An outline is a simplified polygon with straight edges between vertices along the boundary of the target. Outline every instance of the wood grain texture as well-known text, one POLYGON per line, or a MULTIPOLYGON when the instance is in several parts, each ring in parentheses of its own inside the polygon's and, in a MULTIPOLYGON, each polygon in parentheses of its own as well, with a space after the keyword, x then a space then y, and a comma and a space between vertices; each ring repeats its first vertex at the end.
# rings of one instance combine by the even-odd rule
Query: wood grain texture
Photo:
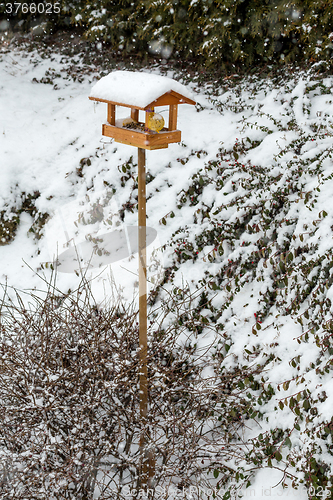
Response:
MULTIPOLYGON (((138 231, 139 287, 139 344, 140 348, 139 355, 139 384, 140 414, 142 429, 146 425, 148 410, 148 381, 147 358, 147 287, 146 264, 146 187, 145 150, 138 147, 138 231)), ((149 460, 145 451, 146 439, 145 432, 142 431, 140 437, 141 470, 140 473, 140 487, 146 485, 151 474, 149 460)))
POLYGON ((145 127, 147 131, 149 131, 148 122, 150 114, 154 112, 154 108, 150 108, 148 112, 147 110, 145 113, 145 127))
MULTIPOLYGON (((91 100, 108 103, 121 106, 123 107, 127 107, 139 110, 148 110, 153 108, 157 106, 161 106, 175 104, 186 104, 195 105, 196 103, 195 101, 180 94, 174 91, 170 91, 162 95, 158 98, 145 106, 146 107, 134 106, 131 104, 123 103, 89 96, 90 101, 91 100)), ((135 89, 132 90, 135 92, 135 89)))
POLYGON ((195 101, 191 99, 186 97, 181 94, 171 90, 171 91, 164 94, 159 97, 155 100, 150 103, 146 108, 150 106, 155 106, 153 107, 160 106, 168 105, 181 104, 188 104, 195 105, 196 103, 195 101))
POLYGON ((151 134, 134 130, 117 127, 104 124, 102 127, 102 135, 113 138, 117 142, 134 146, 139 148, 151 150, 158 149, 162 149, 168 147, 168 144, 182 141, 181 140, 181 131, 177 130, 171 131, 162 131, 158 133, 151 134))
POLYGON ((115 105, 113 104, 108 103, 107 110, 107 120, 110 125, 115 125, 115 105))
POLYGON ((177 129, 177 123, 178 105, 176 104, 174 104, 169 106, 169 131, 172 131, 177 129))
POLYGON ((139 110, 134 108, 131 108, 131 118, 137 122, 139 121, 139 110))

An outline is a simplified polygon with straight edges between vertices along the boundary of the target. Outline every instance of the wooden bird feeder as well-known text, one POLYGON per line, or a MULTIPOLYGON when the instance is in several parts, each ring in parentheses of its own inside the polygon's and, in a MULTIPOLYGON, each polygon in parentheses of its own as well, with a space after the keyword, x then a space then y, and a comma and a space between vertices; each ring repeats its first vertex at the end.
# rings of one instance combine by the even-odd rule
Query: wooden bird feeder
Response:
POLYGON ((187 89, 180 83, 163 76, 140 72, 120 71, 115 71, 98 81, 92 89, 89 99, 107 103, 107 123, 102 125, 102 135, 112 138, 117 142, 149 150, 167 148, 169 143, 176 143, 181 141, 181 131, 177 129, 177 113, 179 104, 187 104, 196 105, 195 101, 190 98, 187 89), (168 127, 164 127, 158 132, 149 128, 150 118, 157 108, 163 106, 169 106, 168 127), (118 106, 130 108, 130 117, 124 120, 116 120, 116 110, 118 106), (139 122, 139 111, 144 111, 145 121, 139 122))
MULTIPOLYGON (((98 81, 92 89, 89 99, 107 103, 107 123, 102 125, 102 135, 113 138, 117 142, 137 147, 138 151, 138 224, 139 312, 139 358, 140 388, 139 392, 140 406, 140 412, 143 428, 146 422, 148 411, 148 381, 147 358, 147 293, 146 252, 146 188, 145 149, 151 150, 167 148, 169 143, 176 143, 181 141, 181 131, 177 129, 177 112, 179 104, 197 104, 190 97, 186 87, 171 79, 157 75, 141 72, 115 71, 98 81), (168 106, 169 113, 168 122, 168 127, 164 127, 164 117, 155 114, 155 109, 160 106, 168 106), (124 119, 116 119, 116 106, 130 108, 130 116, 124 119), (144 121, 140 122, 139 117, 140 112, 144 112, 144 121)), ((155 461, 153 452, 145 452, 147 436, 142 432, 139 445, 142 458, 142 466, 140 476, 140 486, 147 485, 154 475, 155 461)))

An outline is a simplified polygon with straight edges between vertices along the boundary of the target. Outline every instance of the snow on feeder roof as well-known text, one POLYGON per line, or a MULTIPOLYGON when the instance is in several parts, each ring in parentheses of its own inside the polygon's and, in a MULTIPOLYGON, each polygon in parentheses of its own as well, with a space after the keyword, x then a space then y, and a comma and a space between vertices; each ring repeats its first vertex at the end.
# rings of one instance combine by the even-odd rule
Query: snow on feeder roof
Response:
POLYGON ((99 80, 92 88, 89 99, 107 103, 107 123, 102 125, 102 134, 113 139, 118 142, 146 149, 156 149, 167 148, 169 143, 181 142, 181 131, 177 129, 177 122, 178 104, 188 104, 195 105, 192 95, 185 86, 176 81, 166 77, 148 73, 127 71, 114 71, 99 80), (131 108, 131 115, 123 120, 116 120, 116 106, 131 108), (164 126, 164 117, 154 111, 156 106, 169 106, 168 128, 164 126), (145 111, 145 122, 139 122, 139 111, 145 111))
POLYGON ((99 101, 110 103, 142 110, 153 107, 165 105, 185 103, 190 104, 195 104, 192 95, 184 85, 170 78, 145 72, 119 71, 114 71, 99 80, 93 87, 90 94, 89 99, 99 101))

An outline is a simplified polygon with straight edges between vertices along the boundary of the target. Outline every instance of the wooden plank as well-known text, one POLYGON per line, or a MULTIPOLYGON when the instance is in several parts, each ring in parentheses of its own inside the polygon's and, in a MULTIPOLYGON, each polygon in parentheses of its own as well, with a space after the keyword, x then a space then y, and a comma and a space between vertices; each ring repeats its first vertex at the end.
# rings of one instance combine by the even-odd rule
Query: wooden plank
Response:
POLYGON ((181 131, 178 130, 174 131, 167 131, 153 134, 149 134, 142 132, 129 129, 121 128, 104 124, 102 127, 102 135, 113 138, 117 142, 126 144, 149 150, 167 148, 169 143, 181 142, 181 131))
POLYGON ((145 110, 153 108, 157 106, 161 106, 173 104, 183 104, 181 103, 195 105, 196 103, 195 101, 184 96, 174 91, 171 91, 164 94, 144 107, 136 106, 132 104, 123 103, 94 97, 89 95, 89 99, 95 101, 108 103, 120 106, 125 107, 133 108, 139 110, 145 110))
MULTIPOLYGON (((147 421, 148 405, 148 381, 147 358, 147 305, 146 260, 146 182, 145 159, 145 150, 138 147, 138 244, 139 274, 139 375, 139 387, 140 413, 142 429, 144 429, 147 421)), ((145 449, 146 441, 145 431, 143 430, 140 436, 141 469, 140 474, 140 486, 147 485, 149 474, 149 465, 145 449)))
POLYGON ((140 145, 137 147, 144 147, 148 139, 147 134, 142 132, 129 129, 122 128, 110 126, 104 124, 102 127, 102 134, 108 137, 114 138, 115 140, 124 141, 124 142, 129 141, 133 142, 134 141, 140 145))
POLYGON ((181 103, 194 105, 197 103, 196 102, 174 91, 171 91, 164 94, 149 104, 146 108, 150 106, 155 106, 153 107, 160 106, 178 104, 183 104, 181 103))
POLYGON ((154 107, 168 105, 175 104, 179 104, 180 102, 179 98, 171 94, 168 94, 168 93, 164 95, 152 102, 150 105, 154 105, 154 107))
POLYGON ((178 105, 176 104, 174 104, 169 106, 169 131, 176 130, 177 128, 177 119, 178 105))
POLYGON ((92 96, 89 96, 89 99, 95 101, 107 103, 113 104, 117 106, 127 107, 130 108, 134 108, 140 110, 145 110, 146 108, 144 107, 134 106, 131 104, 122 103, 114 101, 112 101, 104 99, 96 98, 92 96))
POLYGON ((134 108, 131 108, 131 118, 137 122, 139 121, 139 110, 134 108))
POLYGON ((107 120, 110 125, 115 125, 115 105, 113 104, 108 103, 107 110, 107 120))
POLYGON ((115 142, 119 143, 136 147, 141 148, 147 150, 155 150, 168 148, 168 144, 159 145, 155 146, 145 145, 144 146, 140 145, 133 140, 134 141, 127 141, 129 140, 123 141, 122 141, 118 139, 114 139, 115 142))
POLYGON ((177 130, 178 131, 166 132, 161 133, 154 135, 150 135, 149 140, 148 142, 150 146, 157 146, 161 144, 167 143, 167 144, 171 143, 180 142, 181 140, 181 131, 177 130))

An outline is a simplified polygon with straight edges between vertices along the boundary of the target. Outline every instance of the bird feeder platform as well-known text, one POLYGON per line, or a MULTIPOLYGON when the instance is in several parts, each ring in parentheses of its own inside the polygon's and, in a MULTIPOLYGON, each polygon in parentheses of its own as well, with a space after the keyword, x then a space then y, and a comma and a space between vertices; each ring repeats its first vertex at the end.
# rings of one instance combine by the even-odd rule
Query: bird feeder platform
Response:
POLYGON ((181 130, 170 131, 167 129, 163 129, 158 133, 148 133, 131 129, 130 130, 125 128, 104 124, 102 126, 102 135, 112 138, 117 142, 149 150, 167 148, 169 143, 176 143, 181 141, 181 130))
POLYGON ((181 141, 181 131, 177 129, 178 104, 197 104, 189 95, 188 90, 181 84, 169 78, 148 73, 124 71, 115 71, 98 81, 92 89, 89 99, 107 103, 107 122, 102 125, 102 135, 112 138, 117 142, 149 150, 167 148, 169 143, 176 143, 181 141), (168 117, 168 126, 157 131, 152 129, 155 109, 160 106, 168 106, 169 110, 168 117), (131 112, 129 119, 121 120, 116 120, 116 110, 117 106, 130 108, 131 112), (145 122, 139 122, 139 111, 145 112, 145 122))

